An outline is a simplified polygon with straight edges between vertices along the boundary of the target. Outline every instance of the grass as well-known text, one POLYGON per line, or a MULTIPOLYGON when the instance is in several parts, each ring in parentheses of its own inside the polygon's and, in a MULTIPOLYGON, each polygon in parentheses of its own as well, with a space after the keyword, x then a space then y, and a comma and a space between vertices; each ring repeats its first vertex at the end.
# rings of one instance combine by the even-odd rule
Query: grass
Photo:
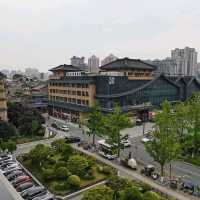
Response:
POLYGON ((190 157, 187 157, 183 158, 184 161, 192 164, 198 166, 200 166, 200 157, 193 157, 195 158, 190 157))

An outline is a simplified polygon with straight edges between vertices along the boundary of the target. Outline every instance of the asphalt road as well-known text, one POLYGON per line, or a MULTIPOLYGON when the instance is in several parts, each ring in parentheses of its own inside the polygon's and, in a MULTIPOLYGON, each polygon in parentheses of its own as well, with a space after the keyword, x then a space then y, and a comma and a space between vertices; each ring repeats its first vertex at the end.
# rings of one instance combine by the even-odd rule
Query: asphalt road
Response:
MULTIPOLYGON (((144 165, 152 163, 156 165, 158 169, 160 169, 159 168, 158 164, 153 162, 153 160, 148 154, 145 150, 144 146, 141 142, 143 127, 141 126, 137 126, 127 130, 123 131, 123 134, 129 134, 132 144, 131 148, 128 148, 123 151, 127 154, 131 151, 134 158, 144 165)), ((62 131, 58 131, 54 130, 57 132, 57 136, 54 138, 46 140, 33 142, 28 144, 18 145, 17 152, 16 150, 16 155, 23 153, 29 152, 36 144, 40 143, 49 144, 54 140, 58 138, 63 137, 67 135, 72 135, 79 136, 83 139, 91 142, 93 138, 89 138, 85 133, 84 135, 82 129, 80 129, 76 127, 70 126, 70 132, 66 133, 62 131)), ((181 162, 177 161, 172 163, 172 173, 177 176, 179 176, 183 178, 188 180, 192 180, 200 184, 200 168, 181 162)), ((145 127, 150 130, 152 128, 152 124, 149 124, 145 127)), ((80 195, 79 197, 73 198, 73 200, 79 200, 81 199, 80 195)), ((165 166, 167 167, 165 169, 168 174, 169 172, 169 166, 165 166)), ((97 141, 101 138, 96 138, 97 141)), ((51 122, 48 123, 49 127, 51 122)))

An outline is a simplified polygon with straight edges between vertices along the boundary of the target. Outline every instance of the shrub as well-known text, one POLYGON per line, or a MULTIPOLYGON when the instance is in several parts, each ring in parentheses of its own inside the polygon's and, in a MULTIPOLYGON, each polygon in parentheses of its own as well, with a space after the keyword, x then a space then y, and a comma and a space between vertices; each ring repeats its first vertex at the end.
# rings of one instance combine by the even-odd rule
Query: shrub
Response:
POLYGON ((120 200, 143 200, 143 196, 142 193, 137 189, 139 188, 133 187, 129 187, 125 189, 120 192, 120 200))
POLYGON ((112 172, 112 168, 108 166, 104 166, 103 169, 103 171, 102 172, 107 175, 110 175, 112 172))
POLYGON ((140 184, 135 185, 139 187, 141 192, 144 193, 150 191, 152 189, 151 186, 145 183, 138 183, 140 184))
POLYGON ((65 167, 60 167, 56 169, 55 173, 57 178, 60 179, 65 179, 69 176, 69 172, 67 168, 65 167))
POLYGON ((83 198, 80 200, 109 200, 113 199, 113 190, 108 187, 104 185, 102 185, 91 189, 84 193, 83 198))
POLYGON ((63 161, 58 161, 55 165, 55 169, 57 169, 61 167, 66 167, 67 166, 67 162, 63 161))
POLYGON ((143 196, 143 199, 146 200, 160 200, 161 197, 156 193, 152 191, 150 191, 146 192, 143 196))
POLYGON ((69 189, 68 188, 68 184, 66 183, 62 183, 54 182, 52 186, 55 192, 56 191, 61 191, 69 189))
POLYGON ((82 156, 78 155, 73 155, 75 156, 71 156, 68 161, 67 164, 68 168, 71 173, 79 176, 84 176, 82 175, 86 174, 88 167, 88 162, 86 158, 82 156))
POLYGON ((55 173, 53 169, 49 168, 48 169, 44 169, 42 173, 43 179, 48 180, 55 178, 55 173))
POLYGON ((103 167, 102 166, 98 166, 97 169, 98 172, 102 173, 103 171, 103 167))
POLYGON ((61 151, 62 157, 64 161, 68 161, 69 157, 73 154, 73 148, 68 144, 64 144, 61 151))
POLYGON ((81 184, 79 176, 73 175, 72 175, 68 177, 67 182, 71 188, 75 189, 80 188, 80 182, 81 184))

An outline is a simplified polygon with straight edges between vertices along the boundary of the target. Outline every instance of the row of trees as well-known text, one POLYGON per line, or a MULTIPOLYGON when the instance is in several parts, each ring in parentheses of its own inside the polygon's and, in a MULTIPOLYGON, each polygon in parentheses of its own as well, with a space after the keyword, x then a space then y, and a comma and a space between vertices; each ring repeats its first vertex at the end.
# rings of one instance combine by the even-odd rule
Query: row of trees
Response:
POLYGON ((117 151, 118 158, 120 155, 120 143, 123 138, 123 136, 119 132, 123 129, 131 126, 131 123, 127 114, 124 114, 121 109, 118 105, 116 105, 113 112, 109 114, 104 116, 102 113, 100 108, 98 104, 92 108, 87 125, 87 126, 89 130, 88 134, 93 136, 93 144, 95 144, 95 136, 101 136, 106 135, 107 137, 107 142, 112 146, 114 151, 117 151))
POLYGON ((132 200, 165 200, 165 198, 163 198, 159 195, 151 190, 151 189, 148 185, 144 185, 133 182, 128 179, 119 177, 117 176, 113 176, 111 177, 110 177, 106 185, 100 186, 99 186, 88 191, 84 194, 82 200, 132 200))
POLYGON ((162 106, 162 112, 158 112, 156 115, 155 125, 155 129, 152 133, 154 137, 154 140, 150 142, 146 145, 146 149, 154 159, 156 161, 160 164, 161 168, 161 174, 164 175, 164 168, 165 164, 177 159, 181 156, 189 156, 193 158, 197 158, 200 154, 200 94, 196 92, 187 102, 178 104, 174 106, 170 105, 169 101, 165 101, 162 106))

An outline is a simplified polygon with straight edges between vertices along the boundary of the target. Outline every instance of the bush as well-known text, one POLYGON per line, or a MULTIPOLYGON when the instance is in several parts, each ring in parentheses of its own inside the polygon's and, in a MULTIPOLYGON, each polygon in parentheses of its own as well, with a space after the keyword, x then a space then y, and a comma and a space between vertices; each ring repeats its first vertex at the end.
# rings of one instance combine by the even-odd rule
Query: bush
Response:
POLYGON ((136 185, 139 187, 141 192, 144 193, 150 191, 152 189, 151 186, 145 183, 140 183, 136 185))
POLYGON ((137 189, 139 188, 133 187, 129 187, 125 189, 120 192, 120 200, 143 200, 143 196, 142 193, 137 189))
POLYGON ((55 178, 55 171, 53 169, 49 168, 48 169, 44 169, 42 173, 43 179, 45 180, 49 180, 55 178))
POLYGON ((112 172, 112 168, 108 166, 104 166, 103 169, 103 171, 102 172, 107 175, 110 175, 112 172))
POLYGON ((47 163, 51 165, 57 164, 56 163, 56 162, 52 157, 48 157, 50 158, 47 158, 47 163))
POLYGON ((99 173, 103 173, 103 167, 102 166, 98 166, 97 169, 97 170, 99 173))
POLYGON ((55 169, 57 169, 61 167, 66 167, 67 166, 67 162, 63 161, 58 161, 55 165, 55 169))
POLYGON ((55 172, 56 176, 56 178, 61 179, 66 179, 70 174, 67 168, 65 167, 61 167, 57 168, 55 172))
POLYGON ((54 191, 60 191, 67 190, 69 186, 68 185, 67 183, 62 183, 54 182, 52 186, 54 191))
POLYGON ((146 200, 160 200, 161 198, 158 194, 152 191, 150 191, 146 192, 143 196, 143 199, 146 200))
POLYGON ((80 184, 81 184, 79 176, 73 175, 72 175, 68 177, 67 182, 72 189, 76 189, 80 188, 80 184))
POLYGON ((73 155, 75 156, 71 156, 68 161, 67 164, 69 171, 73 174, 80 176, 84 176, 84 173, 85 175, 88 169, 88 165, 89 167, 87 159, 85 157, 78 155, 73 155))

